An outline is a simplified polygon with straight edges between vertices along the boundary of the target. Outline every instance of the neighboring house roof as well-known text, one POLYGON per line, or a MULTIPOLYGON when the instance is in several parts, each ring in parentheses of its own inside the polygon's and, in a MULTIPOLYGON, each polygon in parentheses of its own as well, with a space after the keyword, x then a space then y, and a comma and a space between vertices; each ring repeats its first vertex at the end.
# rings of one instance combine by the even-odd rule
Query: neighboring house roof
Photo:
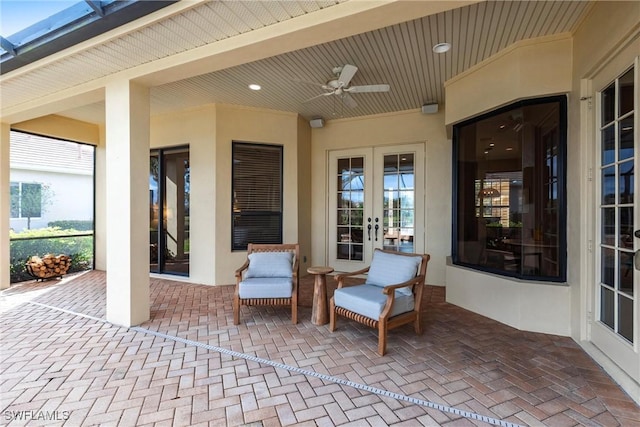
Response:
POLYGON ((10 161, 11 169, 33 170, 77 174, 92 174, 94 167, 94 147, 87 145, 46 137, 19 132, 11 131, 10 138, 10 161))

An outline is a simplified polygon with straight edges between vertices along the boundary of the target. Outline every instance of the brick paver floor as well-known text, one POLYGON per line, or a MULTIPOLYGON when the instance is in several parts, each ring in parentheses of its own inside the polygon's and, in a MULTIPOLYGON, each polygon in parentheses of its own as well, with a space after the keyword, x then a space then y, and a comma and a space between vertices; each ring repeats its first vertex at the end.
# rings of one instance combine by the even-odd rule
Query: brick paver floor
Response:
MULTIPOLYGON (((376 331, 341 318, 336 333, 310 322, 313 277, 302 278, 298 325, 293 325, 287 308, 242 307, 241 325, 232 325, 232 286, 212 287, 158 279, 151 280, 151 319, 139 327, 126 329, 105 322, 105 273, 96 271, 47 282, 25 282, 2 292, 0 299, 1 328, 0 375, 0 425, 131 426, 368 426, 465 425, 640 426, 640 409, 576 343, 568 338, 520 331, 444 302, 444 288, 426 287, 422 336, 415 336, 411 325, 390 331, 387 355, 378 357, 376 331)), ((329 277, 330 295, 335 283, 329 277)))

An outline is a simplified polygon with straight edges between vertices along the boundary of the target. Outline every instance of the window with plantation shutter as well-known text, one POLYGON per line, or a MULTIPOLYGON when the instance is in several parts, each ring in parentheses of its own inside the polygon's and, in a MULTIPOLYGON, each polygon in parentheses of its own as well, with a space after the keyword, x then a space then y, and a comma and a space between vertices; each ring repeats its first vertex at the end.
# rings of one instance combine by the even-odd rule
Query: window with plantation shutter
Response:
POLYGON ((232 168, 232 250, 246 250, 248 243, 282 243, 282 154, 283 150, 280 146, 234 142, 232 150, 233 163, 232 168))

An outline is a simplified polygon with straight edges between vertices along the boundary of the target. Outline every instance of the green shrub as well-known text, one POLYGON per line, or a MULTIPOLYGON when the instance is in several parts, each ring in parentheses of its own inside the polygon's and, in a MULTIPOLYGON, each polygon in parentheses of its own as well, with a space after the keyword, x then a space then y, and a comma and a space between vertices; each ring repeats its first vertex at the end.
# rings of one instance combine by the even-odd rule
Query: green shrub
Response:
POLYGON ((56 237, 56 235, 65 235, 77 233, 77 230, 62 230, 58 228, 49 228, 36 230, 28 230, 18 233, 10 232, 10 269, 11 283, 33 279, 26 271, 25 262, 33 255, 43 256, 48 253, 56 255, 63 254, 70 256, 72 260, 68 273, 88 270, 93 268, 93 235, 68 237, 56 237))
POLYGON ((88 231, 93 231, 93 227, 94 225, 92 220, 62 220, 58 221, 52 221, 48 223, 48 227, 53 228, 57 228, 69 230, 88 231))

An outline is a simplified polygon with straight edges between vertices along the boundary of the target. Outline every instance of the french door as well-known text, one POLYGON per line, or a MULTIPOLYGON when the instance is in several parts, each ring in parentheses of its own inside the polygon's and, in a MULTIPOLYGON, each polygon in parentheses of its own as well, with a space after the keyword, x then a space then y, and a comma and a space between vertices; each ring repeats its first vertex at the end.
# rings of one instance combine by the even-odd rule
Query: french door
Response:
POLYGON ((402 145, 333 151, 329 153, 328 254, 328 263, 338 271, 354 271, 369 265, 374 248, 380 248, 415 253, 424 252, 424 144, 408 144, 402 145))
POLYGON ((596 256, 597 267, 594 307, 596 321, 591 329, 591 339, 605 354, 630 375, 636 379, 640 375, 638 299, 638 284, 640 280, 640 271, 634 267, 634 255, 640 248, 640 198, 634 192, 640 187, 639 174, 635 174, 635 167, 640 161, 638 129, 638 60, 636 64, 609 83, 597 93, 597 104, 596 123, 598 135, 598 211, 597 215, 598 241, 596 256))

